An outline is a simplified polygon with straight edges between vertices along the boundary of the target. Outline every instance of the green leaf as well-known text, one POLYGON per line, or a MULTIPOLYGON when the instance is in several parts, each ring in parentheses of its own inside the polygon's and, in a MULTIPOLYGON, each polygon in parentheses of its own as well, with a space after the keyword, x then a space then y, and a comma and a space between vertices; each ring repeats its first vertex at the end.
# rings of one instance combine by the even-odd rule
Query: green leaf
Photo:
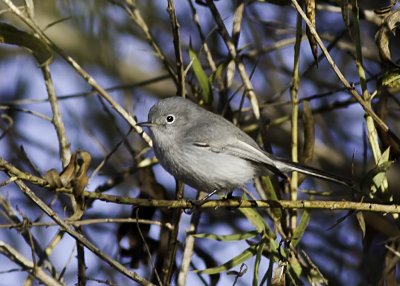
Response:
POLYGON ((193 236, 197 238, 202 238, 211 239, 219 241, 236 241, 248 239, 252 238, 258 235, 260 233, 256 231, 248 231, 250 232, 236 233, 228 235, 220 235, 204 233, 202 234, 194 234, 193 236))
MULTIPOLYGON (((262 178, 262 182, 265 187, 265 190, 267 198, 271 200, 278 200, 278 196, 276 194, 275 189, 273 185, 269 176, 263 176, 262 178)), ((276 219, 280 219, 282 216, 282 210, 279 208, 272 208, 271 210, 274 215, 276 219)))
POLYGON ((261 260, 263 251, 265 247, 265 242, 263 241, 262 240, 257 249, 257 252, 254 267, 253 283, 253 286, 258 286, 258 285, 259 268, 261 260))
POLYGON ((223 71, 226 67, 226 62, 225 64, 224 62, 217 66, 217 67, 216 71, 211 74, 210 79, 209 77, 210 82, 214 82, 216 80, 214 79, 220 78, 222 77, 222 73, 223 71))
POLYGON ((381 86, 387 87, 390 88, 400 88, 400 69, 396 69, 396 70, 391 71, 384 74, 380 82, 379 82, 381 86))
POLYGON ((199 60, 197 55, 191 47, 189 49, 189 54, 191 61, 193 61, 192 67, 198 82, 199 82, 203 94, 203 98, 207 104, 213 103, 212 102, 212 91, 210 82, 199 60))
POLYGON ((386 178, 386 171, 389 169, 393 162, 389 160, 390 148, 387 148, 382 155, 379 160, 376 167, 369 171, 367 173, 364 177, 361 182, 361 188, 365 193, 369 193, 369 190, 373 191, 371 192, 376 192, 385 180, 386 178))
POLYGON ((357 212, 356 215, 357 220, 359 225, 362 232, 362 236, 365 237, 366 230, 366 226, 364 217, 362 212, 357 212))
MULTIPOLYGON (((256 229, 260 234, 264 234, 271 238, 275 238, 275 234, 271 231, 269 227, 265 222, 262 216, 258 213, 256 209, 250 208, 239 208, 239 210, 249 221, 256 229)), ((241 199, 246 200, 246 197, 244 193, 241 199)))
POLYGON ((274 260, 272 259, 269 260, 269 265, 267 270, 264 275, 261 281, 260 285, 267 285, 266 282, 267 280, 270 281, 272 280, 273 272, 274 260))
POLYGON ((381 156, 378 161, 377 165, 380 166, 380 165, 385 163, 389 161, 390 149, 390 147, 388 147, 381 156))
POLYGON ((291 243, 293 246, 294 247, 296 247, 300 241, 308 225, 310 220, 310 216, 308 211, 304 210, 302 215, 300 221, 293 234, 292 238, 291 243))
POLYGON ((242 208, 238 210, 249 220, 249 221, 256 229, 258 233, 262 234, 266 232, 267 230, 267 233, 270 233, 269 227, 265 224, 264 220, 260 214, 254 209, 250 208, 242 208))
POLYGON ((257 253, 257 249, 260 245, 252 245, 241 253, 230 260, 219 266, 214 267, 201 270, 194 270, 195 273, 204 274, 216 274, 227 271, 228 270, 242 263, 253 256, 257 253))
POLYGON ((300 262, 295 255, 291 255, 289 259, 289 263, 288 265, 291 271, 296 274, 297 277, 300 277, 303 271, 302 267, 300 262))

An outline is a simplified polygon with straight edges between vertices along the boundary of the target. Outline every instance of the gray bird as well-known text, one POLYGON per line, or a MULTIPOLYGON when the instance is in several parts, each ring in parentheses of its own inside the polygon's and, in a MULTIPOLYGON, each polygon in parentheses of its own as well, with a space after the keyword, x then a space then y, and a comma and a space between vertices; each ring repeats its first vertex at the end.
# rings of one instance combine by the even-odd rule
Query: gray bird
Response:
POLYGON ((350 180, 274 156, 262 150, 252 138, 233 124, 221 116, 208 111, 204 109, 187 99, 180 97, 171 97, 160 101, 151 108, 148 115, 148 121, 139 123, 136 125, 149 127, 155 154, 159 162, 169 173, 186 184, 196 189, 211 193, 218 191, 230 191, 236 188, 241 188, 254 177, 268 174, 270 170, 279 176, 287 178, 286 173, 296 171, 322 179, 331 181, 349 186, 354 186, 350 180))

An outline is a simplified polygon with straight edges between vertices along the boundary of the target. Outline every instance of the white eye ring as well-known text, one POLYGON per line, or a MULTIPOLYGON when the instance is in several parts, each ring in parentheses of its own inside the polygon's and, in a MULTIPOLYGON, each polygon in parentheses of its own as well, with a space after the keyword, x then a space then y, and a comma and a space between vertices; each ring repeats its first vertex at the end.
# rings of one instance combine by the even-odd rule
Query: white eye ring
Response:
POLYGON ((170 114, 166 116, 166 123, 168 124, 172 124, 175 120, 175 116, 172 114, 170 114))

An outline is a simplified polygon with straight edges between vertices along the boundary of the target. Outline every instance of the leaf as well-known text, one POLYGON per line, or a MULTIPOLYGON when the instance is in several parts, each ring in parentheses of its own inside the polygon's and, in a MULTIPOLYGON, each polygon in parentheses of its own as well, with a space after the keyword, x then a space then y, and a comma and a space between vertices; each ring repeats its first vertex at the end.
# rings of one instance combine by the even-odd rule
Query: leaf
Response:
MULTIPOLYGON (((306 0, 305 2, 306 10, 306 14, 312 25, 316 28, 316 24, 315 9, 316 9, 315 0, 306 0)), ((318 45, 316 40, 309 29, 308 25, 306 28, 306 32, 307 36, 311 49, 314 60, 317 66, 318 66, 318 45)))
POLYGON ((385 16, 389 13, 390 13, 392 8, 395 6, 397 1, 396 0, 392 0, 389 2, 391 2, 390 4, 379 8, 374 9, 375 14, 379 15, 381 17, 385 16))
POLYGON ((34 56, 40 65, 48 64, 52 61, 53 57, 52 53, 49 47, 42 41, 33 35, 18 29, 12 26, 5 23, 0 23, 0 43, 5 43, 20 46, 26 48, 31 51, 34 56))
POLYGON ((363 239, 365 236, 366 230, 366 226, 364 216, 362 212, 357 212, 356 215, 357 220, 359 225, 362 232, 363 239))
MULTIPOLYGON (((262 183, 263 183, 267 198, 271 200, 276 201, 278 200, 278 196, 277 196, 273 185, 269 176, 263 176, 262 179, 262 183)), ((271 210, 274 215, 276 219, 280 219, 282 216, 282 209, 280 208, 272 208, 271 210)))
POLYGON ((391 148, 387 148, 381 156, 377 164, 378 169, 378 171, 380 167, 383 167, 382 171, 379 172, 373 177, 372 182, 372 188, 377 187, 375 188, 379 188, 385 180, 386 178, 386 172, 389 168, 391 166, 392 162, 389 161, 390 149, 391 148))
POLYGON ((381 87, 394 88, 400 88, 400 69, 395 69, 397 70, 390 71, 385 73, 379 82, 379 84, 381 87))
POLYGON ((393 162, 389 160, 390 148, 387 148, 380 158, 378 162, 376 167, 369 171, 367 173, 364 177, 361 182, 361 188, 363 192, 368 193, 370 189, 372 192, 376 192, 381 185, 384 181, 386 177, 385 173, 389 169, 393 162))
POLYGON ((211 239, 219 241, 235 241, 244 240, 248 239, 253 238, 259 234, 257 231, 250 231, 248 232, 238 233, 227 235, 221 235, 202 233, 204 234, 194 234, 193 237, 211 239))
POLYGON ((73 153, 68 164, 60 174, 55 170, 53 169, 46 171, 44 178, 52 188, 68 187, 72 188, 73 193, 76 204, 73 203, 74 214, 67 219, 71 220, 75 220, 80 219, 83 214, 83 211, 85 207, 84 202, 82 195, 84 190, 88 183, 89 178, 88 178, 87 174, 91 160, 91 155, 87 152, 79 150, 73 153))
POLYGON ((400 22, 400 9, 397 9, 386 16, 382 22, 380 27, 375 36, 375 40, 378 48, 381 59, 387 65, 396 67, 400 67, 400 65, 396 64, 392 59, 389 44, 391 36, 395 35, 395 32, 400 22))
POLYGON ((251 284, 254 286, 258 286, 258 285, 259 268, 261 260, 263 251, 265 247, 265 245, 264 241, 262 241, 257 249, 257 252, 254 267, 253 283, 251 284))
POLYGON ((226 68, 227 64, 224 62, 219 65, 218 64, 216 71, 211 74, 210 79, 209 77, 210 82, 214 82, 217 79, 222 77, 222 73, 225 68, 226 68))
POLYGON ((190 58, 193 62, 192 66, 193 70, 202 90, 203 98, 207 104, 211 104, 212 102, 212 90, 210 82, 199 60, 197 55, 191 47, 189 49, 189 54, 190 58))
POLYGON ((270 281, 272 280, 273 272, 274 260, 272 259, 269 260, 269 265, 267 270, 264 275, 260 283, 260 285, 267 285, 266 282, 267 280, 270 281))
POLYGON ((296 247, 300 241, 308 225, 310 220, 310 216, 309 212, 305 210, 302 215, 299 223, 294 232, 291 241, 291 245, 292 243, 293 247, 296 247))
POLYGON ((346 27, 349 28, 350 26, 351 21, 350 20, 350 8, 349 1, 347 0, 344 0, 340 1, 342 16, 344 22, 346 27))
POLYGON ((289 265, 290 271, 293 271, 294 275, 295 273, 297 277, 300 277, 303 272, 303 270, 302 266, 300 262, 295 255, 291 255, 289 258, 289 265))
POLYGON ((249 221, 256 229, 258 233, 265 235, 270 238, 275 238, 275 234, 271 232, 270 228, 269 227, 264 221, 263 217, 254 209, 250 208, 240 208, 239 210, 249 221))
POLYGON ((279 262, 278 266, 274 269, 273 274, 271 281, 271 285, 278 286, 282 286, 286 285, 285 275, 287 266, 287 263, 281 262, 279 262))
POLYGON ((230 260, 219 266, 218 266, 211 268, 200 270, 194 270, 195 273, 204 274, 216 274, 227 271, 228 270, 242 263, 256 254, 258 249, 259 245, 252 245, 245 250, 241 253, 230 260))
MULTIPOLYGON (((255 209, 247 208, 240 208, 239 211, 243 213, 252 225, 256 228, 257 232, 263 235, 263 239, 267 239, 267 245, 268 245, 267 249, 271 254, 276 255, 277 253, 278 246, 276 242, 275 243, 276 234, 271 231, 269 227, 265 222, 263 218, 255 209)), ((245 198, 245 196, 242 197, 245 198)))

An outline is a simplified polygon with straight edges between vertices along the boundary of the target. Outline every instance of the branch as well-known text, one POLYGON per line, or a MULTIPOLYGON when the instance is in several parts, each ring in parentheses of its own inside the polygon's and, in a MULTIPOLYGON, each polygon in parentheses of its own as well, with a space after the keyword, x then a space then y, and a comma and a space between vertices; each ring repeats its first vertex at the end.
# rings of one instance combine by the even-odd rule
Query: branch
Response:
POLYGON ((181 264, 179 271, 177 282, 177 286, 183 286, 187 284, 187 277, 189 270, 190 263, 192 262, 192 257, 194 250, 196 237, 192 234, 196 234, 198 226, 200 219, 201 212, 196 212, 192 215, 189 227, 186 231, 186 237, 184 250, 182 255, 181 264))
POLYGON ((352 86, 347 80, 335 63, 329 53, 325 47, 314 26, 307 17, 298 3, 297 0, 291 0, 294 6, 297 11, 301 16, 309 28, 310 32, 314 37, 320 47, 328 62, 339 79, 342 83, 355 99, 362 107, 367 114, 372 117, 374 121, 383 131, 388 133, 388 135, 392 137, 397 143, 400 143, 400 139, 393 133, 382 119, 374 112, 366 101, 362 97, 352 86))
POLYGON ((400 205, 396 205, 392 204, 388 205, 383 204, 367 203, 344 201, 324 201, 302 200, 295 201, 279 200, 248 200, 244 201, 234 200, 210 200, 206 201, 198 200, 193 201, 187 200, 153 200, 133 198, 115 196, 111 195, 97 194, 85 191, 84 196, 88 198, 121 204, 133 205, 139 207, 153 207, 173 209, 191 209, 230 208, 269 208, 292 209, 305 209, 348 210, 385 213, 400 213, 400 205))
POLYGON ((42 283, 46 285, 66 285, 62 282, 57 280, 48 274, 40 267, 36 265, 30 260, 24 256, 14 248, 3 241, 0 241, 0 252, 6 256, 24 269, 26 269, 28 272, 42 283))
POLYGON ((49 65, 47 62, 41 68, 43 75, 48 95, 49 100, 53 115, 52 118, 52 122, 55 128, 59 143, 59 150, 60 156, 62 163, 63 168, 66 167, 71 157, 71 154, 65 128, 62 118, 55 90, 51 76, 49 65))
MULTIPOLYGON (((198 200, 194 201, 186 200, 158 200, 134 198, 110 195, 92 192, 84 191, 82 196, 87 199, 96 199, 108 202, 131 205, 139 207, 167 208, 172 209, 191 209, 196 208, 200 209, 215 208, 270 208, 293 209, 317 209, 340 210, 348 210, 374 212, 387 213, 400 213, 400 205, 390 204, 390 205, 370 203, 366 203, 345 201, 319 201, 303 200, 297 201, 275 200, 249 200, 245 201, 233 200, 210 200, 206 201, 198 200)), ((52 189, 44 179, 22 172, 4 160, 0 156, 0 170, 4 170, 13 178, 10 182, 17 180, 27 180, 32 183, 48 189, 52 189)), ((73 189, 64 188, 56 189, 57 192, 66 193, 71 193, 73 189)), ((69 227, 62 220, 62 226, 69 227)), ((51 212, 55 213, 50 209, 51 212)))
POLYGON ((174 82, 178 88, 179 82, 178 77, 176 73, 171 66, 166 57, 163 53, 151 34, 149 26, 147 25, 140 12, 136 5, 136 1, 125 1, 127 6, 115 3, 124 9, 127 13, 131 19, 142 31, 145 37, 145 39, 153 49, 155 54, 160 60, 163 64, 165 68, 168 72, 171 78, 174 82))
POLYGON ((221 16, 213 1, 211 0, 206 1, 217 24, 218 30, 223 39, 231 57, 235 62, 236 64, 245 89, 245 92, 250 101, 254 114, 257 119, 260 118, 260 114, 258 101, 252 84, 244 66, 243 62, 240 57, 234 43, 225 26, 221 16))
MULTIPOLYGON (((78 226, 98 224, 115 223, 143 224, 150 225, 154 225, 167 228, 167 229, 172 231, 173 227, 170 223, 163 223, 159 221, 150 220, 146 219, 126 218, 94 218, 90 219, 83 219, 75 221, 65 221, 66 224, 74 226, 78 226)), ((58 224, 53 222, 30 222, 29 226, 30 228, 35 227, 45 227, 58 226, 58 224)), ((20 228, 23 223, 16 223, 0 224, 0 229, 5 228, 9 229, 16 228, 20 228)))
POLYGON ((150 137, 145 133, 144 133, 142 128, 136 125, 136 120, 120 105, 107 93, 105 89, 101 87, 89 73, 85 70, 73 59, 69 56, 64 53, 58 46, 53 43, 33 21, 28 18, 24 16, 23 12, 17 7, 9 0, 2 0, 14 14, 18 16, 22 21, 36 33, 38 37, 42 40, 65 60, 72 68, 76 70, 81 77, 102 97, 108 102, 117 113, 121 115, 143 139, 149 146, 152 146, 152 142, 150 137))
POLYGON ((74 238, 109 265, 121 273, 142 285, 154 285, 150 282, 140 276, 136 273, 129 270, 119 262, 110 257, 104 253, 84 236, 76 231, 67 224, 45 203, 31 190, 20 180, 15 181, 15 182, 23 193, 30 199, 45 213, 52 219, 64 230, 70 235, 74 238))
POLYGON ((179 30, 180 25, 177 19, 176 13, 173 0, 168 0, 168 5, 167 10, 170 16, 171 24, 172 28, 174 48, 176 60, 177 78, 178 82, 177 83, 177 95, 182 97, 186 97, 185 80, 185 75, 183 63, 182 58, 182 54, 180 37, 179 30))

